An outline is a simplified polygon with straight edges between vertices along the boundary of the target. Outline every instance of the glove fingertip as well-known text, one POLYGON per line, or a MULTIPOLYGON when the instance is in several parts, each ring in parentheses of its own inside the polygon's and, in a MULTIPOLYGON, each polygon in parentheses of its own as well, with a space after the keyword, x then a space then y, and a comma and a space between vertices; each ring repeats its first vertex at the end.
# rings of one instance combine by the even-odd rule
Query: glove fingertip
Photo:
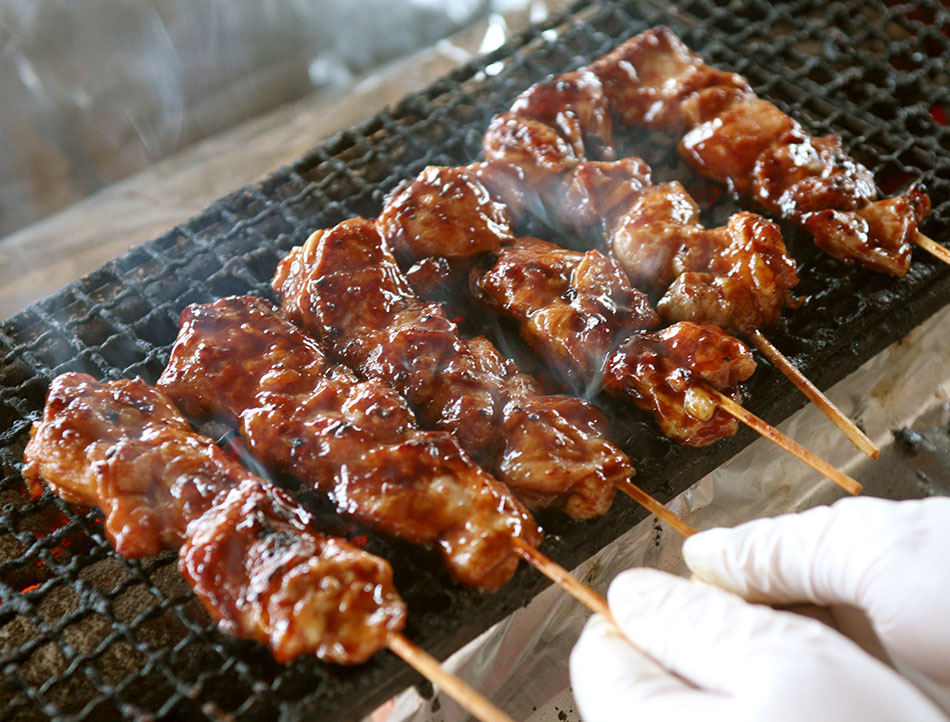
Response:
POLYGON ((682 554, 685 562, 692 573, 704 581, 715 581, 725 576, 729 576, 728 571, 726 550, 732 535, 731 530, 720 528, 716 528, 699 533, 686 539, 682 548, 682 554))

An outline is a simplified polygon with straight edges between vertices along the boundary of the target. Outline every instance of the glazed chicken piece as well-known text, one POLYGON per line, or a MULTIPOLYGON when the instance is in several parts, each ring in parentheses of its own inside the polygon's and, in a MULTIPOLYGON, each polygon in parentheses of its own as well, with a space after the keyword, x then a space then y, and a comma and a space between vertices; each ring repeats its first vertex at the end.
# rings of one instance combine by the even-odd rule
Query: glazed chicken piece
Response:
POLYGON ((735 433, 738 428, 730 416, 721 411, 696 383, 701 380, 738 399, 735 385, 749 377, 756 367, 750 352, 740 341, 712 327, 682 322, 657 333, 650 333, 660 322, 642 293, 632 289, 620 269, 595 251, 585 254, 564 250, 545 242, 527 238, 504 250, 489 270, 473 273, 473 283, 495 309, 516 321, 523 337, 541 354, 570 370, 570 376, 594 385, 601 381, 606 392, 623 400, 630 400, 654 415, 666 435, 686 445, 701 446, 735 433))
POLYGON ((605 438, 605 421, 594 408, 580 399, 544 395, 535 380, 522 374, 483 337, 464 339, 439 305, 422 301, 409 286, 393 255, 371 221, 354 219, 313 235, 303 246, 295 249, 281 262, 273 283, 288 317, 328 345, 331 353, 366 377, 388 383, 404 395, 425 428, 437 428, 454 433, 468 453, 505 483, 531 507, 560 507, 574 518, 590 518, 609 509, 617 479, 626 479, 634 473, 629 460, 605 438))
POLYGON ((518 320, 521 334, 537 354, 555 366, 564 376, 575 382, 587 383, 598 377, 604 359, 613 348, 616 340, 638 330, 654 329, 659 325, 659 319, 643 293, 632 288, 622 270, 616 263, 596 250, 584 253, 568 250, 538 239, 522 238, 502 250, 487 272, 473 271, 473 291, 494 308, 518 320))
POLYGON ((736 339, 714 327, 682 321, 655 333, 637 333, 622 342, 606 361, 604 367, 604 388, 612 396, 631 400, 642 409, 653 414, 663 431, 670 438, 688 446, 702 446, 737 432, 737 422, 717 405, 702 387, 702 381, 741 403, 741 395, 736 387, 754 372, 756 365, 749 349, 736 339))
POLYGON ((589 161, 581 162, 562 178, 560 198, 549 212, 565 227, 582 237, 588 237, 595 228, 601 236, 615 225, 617 217, 637 201, 642 194, 653 187, 650 167, 638 157, 630 157, 615 161, 589 161))
POLYGON ((681 132, 709 117, 732 98, 745 96, 753 92, 745 79, 738 75, 717 70, 701 62, 669 29, 661 27, 645 31, 625 42, 606 55, 589 65, 587 69, 599 78, 611 111, 626 126, 643 126, 673 132, 681 132), (704 96, 705 103, 689 102, 698 92, 716 87, 718 93, 704 96))
POLYGON ((220 418, 237 426, 254 456, 266 466, 292 475, 331 497, 341 512, 380 531, 416 544, 436 546, 451 574, 464 584, 485 590, 499 587, 511 577, 519 562, 511 548, 515 536, 536 547, 541 535, 530 515, 502 484, 473 464, 450 433, 420 431, 404 399, 389 386, 374 379, 360 382, 350 369, 329 363, 319 345, 262 299, 244 295, 188 307, 182 314, 180 333, 159 384, 190 416, 220 418))
POLYGON ((893 199, 877 200, 877 191, 870 171, 845 153, 839 136, 810 137, 800 124, 771 103, 757 97, 742 77, 711 68, 668 29, 661 26, 639 34, 587 68, 600 78, 611 109, 624 125, 659 129, 683 135, 679 153, 696 172, 756 201, 769 212, 793 221, 811 234, 820 248, 841 261, 900 276, 908 271, 913 240, 930 207, 929 197, 915 188, 893 199))
POLYGON ((464 167, 454 168, 429 166, 411 181, 398 188, 388 196, 376 224, 379 231, 399 258, 438 256, 452 261, 470 259, 486 251, 496 252, 503 243, 512 238, 511 221, 505 206, 494 200, 473 170, 464 167))
POLYGON ((583 160, 613 160, 616 154, 613 143, 611 115, 599 79, 592 72, 581 70, 547 78, 533 85, 516 99, 508 112, 497 116, 493 119, 483 138, 483 151, 487 161, 512 165, 520 168, 529 187, 543 195, 555 178, 583 160))
POLYGON ((194 433, 164 393, 138 379, 102 383, 85 374, 70 373, 57 377, 51 385, 43 418, 33 426, 25 454, 24 476, 38 495, 40 480, 69 502, 101 508, 107 535, 122 556, 138 557, 181 546, 178 567, 224 632, 266 644, 280 663, 311 653, 324 660, 344 664, 363 663, 405 624, 406 610, 393 585, 390 565, 341 539, 324 536, 316 530, 309 516, 281 491, 251 474, 207 438, 194 433))
MULTIPOLYGON (((722 228, 706 229, 699 223, 699 208, 678 182, 653 185, 649 165, 634 156, 617 161, 586 160, 590 143, 572 143, 554 109, 557 94, 545 90, 559 87, 558 78, 575 78, 574 74, 553 77, 533 87, 512 106, 512 110, 490 126, 485 135, 486 157, 524 165, 526 178, 533 178, 534 202, 539 214, 565 229, 587 239, 596 228, 608 251, 618 260, 635 286, 659 299, 657 308, 666 321, 690 320, 745 333, 776 323, 790 291, 798 282, 794 262, 788 255, 778 226, 750 213, 737 214, 722 228), (517 148, 537 130, 536 123, 545 123, 546 132, 558 135, 565 144, 563 163, 532 164, 530 144, 517 148), (500 125, 512 130, 501 151, 497 141, 500 125), (512 123, 525 122, 524 134, 516 132, 512 123), (541 109, 529 114, 530 107, 541 109)), ((413 270, 413 282, 424 288, 433 288, 431 266, 413 270)), ((592 132, 606 133, 604 145, 611 149, 610 125, 589 123, 592 132)), ((596 95, 599 110, 605 107, 600 86, 590 82, 588 95, 596 95)), ((722 162, 736 163, 734 147, 722 150, 722 162)), ((659 69, 651 67, 646 77, 654 77, 659 69)), ((753 163, 761 149, 750 151, 753 163)), ((663 117, 662 124, 673 123, 672 117, 663 117)), ((673 65, 687 72, 678 59, 673 65)), ((659 88, 660 98, 670 88, 659 88)), ((659 101, 652 98, 645 108, 659 101)))
POLYGON ((746 334, 777 322, 789 292, 799 282, 794 261, 788 256, 781 232, 777 225, 753 213, 743 212, 732 215, 725 226, 707 229, 699 223, 699 209, 680 183, 672 182, 646 189, 617 219, 608 234, 608 242, 614 256, 627 273, 633 284, 659 298, 657 309, 665 322, 690 321, 718 326, 728 331, 746 334))

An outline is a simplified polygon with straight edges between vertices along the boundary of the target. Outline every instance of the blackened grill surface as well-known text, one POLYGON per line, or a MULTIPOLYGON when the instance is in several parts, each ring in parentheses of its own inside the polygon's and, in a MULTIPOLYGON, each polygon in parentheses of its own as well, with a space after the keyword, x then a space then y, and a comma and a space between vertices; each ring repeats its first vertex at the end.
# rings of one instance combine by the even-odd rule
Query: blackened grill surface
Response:
MULTIPOLYGON (((10 319, 0 329, 0 460, 4 476, 0 484, 0 700, 8 718, 139 716, 270 718, 317 714, 323 719, 356 719, 417 677, 388 652, 359 668, 345 669, 304 659, 282 668, 262 648, 218 634, 177 573, 173 554, 133 563, 116 556, 104 538, 95 513, 73 508, 49 494, 29 502, 18 470, 30 423, 39 416, 48 382, 57 373, 75 369, 106 379, 140 375, 153 383, 164 365, 183 306, 234 293, 269 295, 268 282, 280 257, 311 232, 358 214, 374 216, 391 187, 430 164, 452 165, 474 160, 488 119, 544 74, 574 69, 649 26, 665 23, 713 64, 745 75, 759 93, 818 133, 840 132, 850 153, 869 166, 887 193, 921 180, 935 204, 924 231, 938 240, 946 239, 950 212, 950 87, 944 62, 950 53, 950 9, 941 3, 804 0, 795 2, 685 0, 657 2, 586 2, 516 37, 511 43, 326 143, 292 166, 217 202, 207 211, 10 319)), ((810 295, 803 308, 790 312, 769 337, 822 387, 832 384, 950 300, 949 270, 917 250, 910 273, 902 279, 844 267, 815 251, 807 240, 786 227, 790 250, 801 261, 799 293, 810 295)), ((397 585, 411 608, 407 634, 434 653, 444 656, 535 595, 546 582, 525 567, 500 593, 480 595, 451 584, 424 552, 369 536, 368 548, 394 562, 397 585)), ((702 450, 672 445, 638 414, 603 402, 617 438, 637 460, 639 483, 666 500, 751 442, 750 432, 702 450)), ((644 513, 620 496, 608 516, 591 522, 573 524, 555 516, 543 520, 558 536, 544 550, 570 568, 640 520, 644 513)), ((750 384, 750 408, 774 423, 804 404, 799 394, 764 363, 750 384)), ((704 219, 719 222, 738 207, 716 190, 688 179, 670 152, 647 156, 661 180, 681 177, 701 202, 716 201, 704 219)), ((631 153, 661 146, 630 138, 631 153)))

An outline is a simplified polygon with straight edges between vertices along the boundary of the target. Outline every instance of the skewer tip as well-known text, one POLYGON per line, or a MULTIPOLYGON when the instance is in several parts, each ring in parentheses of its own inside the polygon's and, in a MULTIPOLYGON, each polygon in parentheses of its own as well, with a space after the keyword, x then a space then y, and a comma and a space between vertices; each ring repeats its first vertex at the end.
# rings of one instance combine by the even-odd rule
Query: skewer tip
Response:
POLYGON ((400 633, 395 631, 387 640, 387 645, 391 651, 400 657, 421 674, 442 689, 463 708, 481 722, 513 722, 512 718, 492 704, 486 698, 457 676, 445 670, 437 660, 400 633))

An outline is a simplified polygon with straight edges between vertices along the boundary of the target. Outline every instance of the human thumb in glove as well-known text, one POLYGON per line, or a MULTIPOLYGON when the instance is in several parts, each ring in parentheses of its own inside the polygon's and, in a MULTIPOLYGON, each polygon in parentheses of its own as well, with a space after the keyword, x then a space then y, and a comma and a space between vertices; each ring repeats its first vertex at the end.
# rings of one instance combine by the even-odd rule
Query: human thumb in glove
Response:
POLYGON ((903 677, 824 624, 808 618, 749 603, 721 589, 651 569, 633 569, 618 575, 607 592, 613 623, 597 615, 590 620, 570 656, 570 672, 575 699, 585 722, 606 722, 656 719, 671 722, 891 722, 902 719, 917 722, 948 722, 935 705, 903 677))
POLYGON ((732 529, 714 529, 689 538, 682 549, 687 564, 697 578, 733 592, 749 601, 780 605, 805 602, 826 607, 848 605, 862 609, 893 661, 945 705, 950 698, 950 498, 941 497, 899 502, 863 497, 843 499, 830 507, 818 507, 802 513, 752 521, 732 529))

